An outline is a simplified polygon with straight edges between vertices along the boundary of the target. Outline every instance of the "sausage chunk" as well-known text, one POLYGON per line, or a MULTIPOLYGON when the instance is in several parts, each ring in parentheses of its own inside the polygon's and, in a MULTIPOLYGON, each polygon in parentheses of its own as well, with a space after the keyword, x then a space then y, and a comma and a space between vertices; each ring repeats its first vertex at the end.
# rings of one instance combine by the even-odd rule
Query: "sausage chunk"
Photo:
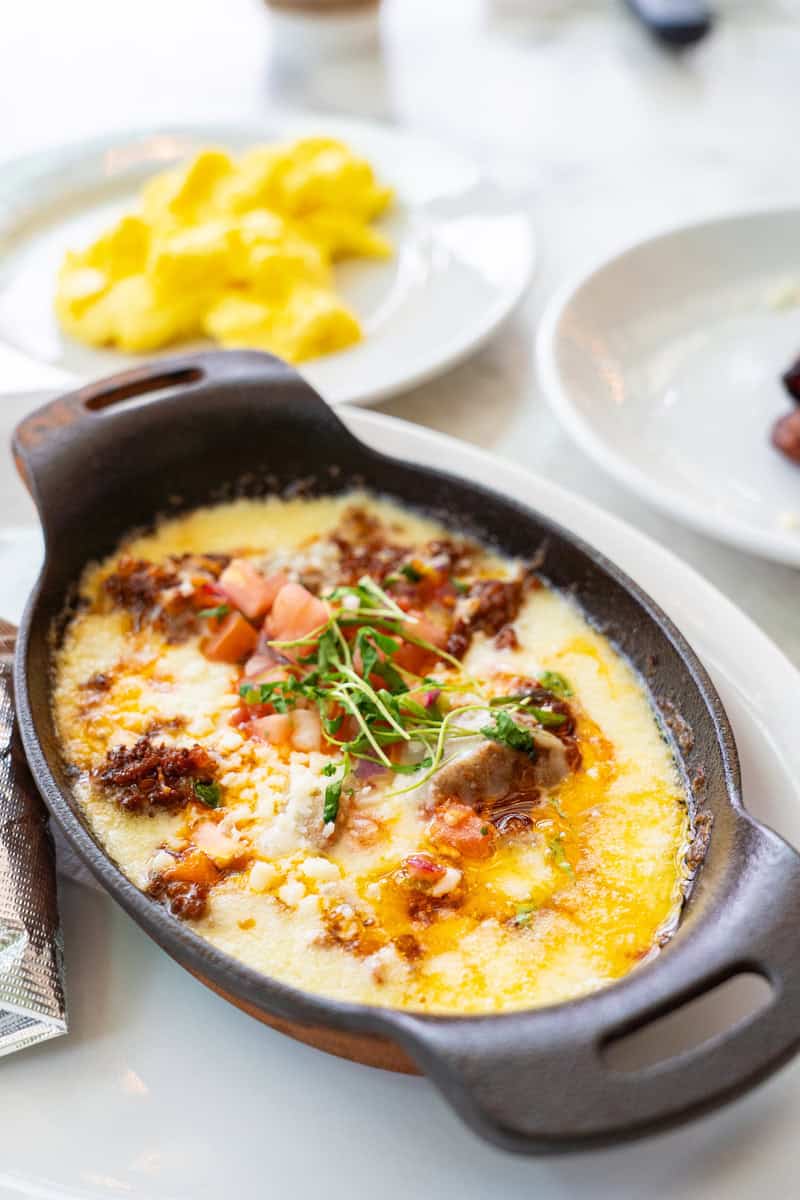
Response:
POLYGON ((492 806, 508 795, 555 787, 571 770, 567 748, 561 740, 546 730, 535 728, 531 730, 536 748, 536 757, 493 741, 485 741, 457 757, 435 775, 432 784, 432 798, 435 805, 445 798, 454 798, 480 812, 490 815, 492 806))

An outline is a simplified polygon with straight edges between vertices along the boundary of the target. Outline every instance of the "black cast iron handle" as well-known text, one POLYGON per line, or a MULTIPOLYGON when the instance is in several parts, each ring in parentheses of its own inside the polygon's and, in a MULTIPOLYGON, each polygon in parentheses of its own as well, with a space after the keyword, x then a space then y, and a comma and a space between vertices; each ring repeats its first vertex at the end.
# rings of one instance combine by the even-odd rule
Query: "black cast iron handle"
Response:
POLYGON ((682 929, 657 963, 639 968, 619 984, 583 1000, 522 1014, 455 1021, 400 1014, 391 1022, 395 1035, 463 1116, 479 1132, 509 1149, 539 1153, 586 1148, 644 1134, 682 1121, 731 1099, 787 1061, 800 1045, 800 855, 779 836, 742 813, 732 860, 742 865, 729 902, 712 918, 682 929), (772 1000, 749 1018, 691 1050, 649 1067, 626 1071, 611 1068, 603 1052, 610 1042, 671 1012, 745 970, 763 975, 772 986, 772 1000))
MULTIPOLYGON (((711 852, 727 864, 722 890, 707 918, 694 922, 692 904, 675 939, 657 963, 639 968, 619 984, 582 1000, 538 1011, 480 1018, 436 1018, 376 1009, 359 1024, 400 1041, 466 1119, 485 1136, 514 1149, 539 1152, 588 1146, 638 1134, 688 1117, 733 1096, 786 1060, 800 1044, 800 857, 777 836, 737 810, 732 842, 723 846, 713 838, 711 852), (745 1024, 681 1056, 645 1070, 622 1072, 611 1069, 602 1052, 611 1040, 668 1013, 744 969, 759 972, 773 984, 773 1001, 745 1024)), ((14 453, 39 507, 48 543, 69 536, 86 512, 75 499, 86 459, 92 460, 103 486, 92 513, 97 554, 116 545, 120 531, 106 513, 123 499, 133 523, 150 521, 164 497, 164 471, 191 489, 192 472, 182 469, 194 456, 215 461, 219 476, 234 478, 238 461, 253 457, 233 438, 215 397, 206 398, 203 380, 223 381, 248 399, 236 408, 242 421, 269 401, 270 430, 284 428, 278 440, 289 476, 302 459, 312 423, 333 465, 348 442, 365 462, 365 449, 296 371, 271 356, 249 352, 220 352, 159 361, 90 386, 55 401, 21 423, 14 436, 14 453), (159 421, 155 424, 145 408, 122 405, 104 417, 104 410, 124 400, 158 389, 167 392, 158 402, 159 421), (142 437, 151 441, 132 498, 130 473, 121 466, 142 437), (304 421, 295 420, 302 404, 304 421)), ((66 575, 52 587, 60 593, 74 581, 66 575)), ((194 503, 209 502, 204 483, 194 503)), ((49 570, 57 573, 61 556, 53 554, 49 570)), ((392 462, 368 451, 373 462, 392 462)))
MULTIPOLYGON (((14 433, 12 447, 17 468, 30 490, 32 472, 49 465, 47 460, 58 456, 62 447, 84 433, 93 418, 127 401, 156 392, 165 393, 164 400, 183 398, 197 385, 210 381, 217 381, 231 384, 256 382, 265 387, 294 388, 306 404, 311 402, 321 411, 328 407, 294 368, 275 356, 257 351, 209 351, 156 360, 93 382, 59 397, 38 409, 20 422, 14 433)), ((338 431, 346 429, 340 421, 334 421, 338 431)))
MULTIPOLYGON (((114 503, 114 474, 124 477, 126 456, 139 440, 151 437, 151 417, 146 408, 123 403, 158 392, 160 427, 168 423, 171 444, 163 445, 155 438, 149 456, 152 475, 163 485, 162 471, 171 469, 179 440, 178 452, 213 459, 223 448, 204 439, 208 415, 205 384, 216 382, 255 395, 259 404, 269 403, 270 419, 277 425, 301 406, 309 427, 323 433, 326 443, 339 446, 356 441, 326 403, 295 369, 273 355, 254 351, 209 351, 155 361, 89 384, 52 401, 21 421, 14 432, 13 451, 17 468, 36 503, 46 536, 69 534, 71 500, 87 463, 108 478, 106 505, 114 503)), ((150 521, 156 511, 142 488, 142 521, 150 521)), ((103 523, 103 505, 98 505, 97 522, 103 523)), ((74 515, 77 520, 80 506, 76 505, 74 515)), ((219 469, 224 474, 224 458, 219 469)))

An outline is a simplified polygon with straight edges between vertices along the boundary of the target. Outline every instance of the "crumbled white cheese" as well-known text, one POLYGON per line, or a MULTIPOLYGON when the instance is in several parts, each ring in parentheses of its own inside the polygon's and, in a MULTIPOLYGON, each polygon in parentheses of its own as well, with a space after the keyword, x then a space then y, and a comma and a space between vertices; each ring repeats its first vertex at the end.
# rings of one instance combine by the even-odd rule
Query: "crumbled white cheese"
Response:
POLYGON ((194 738, 201 738, 206 737, 214 732, 214 721, 209 717, 201 713, 196 713, 188 722, 186 728, 190 736, 194 738))
POLYGON ((260 835, 259 847, 266 856, 275 857, 315 846, 321 832, 322 792, 321 767, 327 760, 324 756, 292 754, 285 794, 278 803, 282 804, 271 823, 260 835))
POLYGON ((319 916, 322 906, 320 896, 313 894, 307 894, 298 901, 297 906, 297 912, 303 917, 310 918, 319 916))
POLYGON ((440 897, 448 894, 454 890, 460 882, 462 877, 462 872, 454 867, 448 866, 443 877, 436 882, 430 889, 430 894, 435 897, 440 897))
POLYGON ((251 868, 249 876, 249 885, 250 889, 256 892, 266 892, 276 881, 278 877, 278 872, 272 864, 261 861, 256 861, 251 868))
POLYGON ((282 886, 278 890, 277 894, 280 900, 289 907, 295 907, 306 894, 306 889, 304 884, 294 876, 290 876, 282 886))
POLYGON ((332 881, 340 878, 340 870, 337 864, 326 858, 319 856, 313 856, 306 859, 301 865, 302 872, 307 878, 317 881, 332 881))
POLYGON ((390 982, 399 982, 406 978, 409 972, 409 965, 399 954, 394 945, 386 945, 365 959, 364 964, 370 972, 374 981, 379 984, 384 984, 390 982))
POLYGON ((216 743, 220 752, 225 753, 236 751, 241 748, 244 743, 244 739, 238 731, 232 728, 226 728, 218 735, 216 743))

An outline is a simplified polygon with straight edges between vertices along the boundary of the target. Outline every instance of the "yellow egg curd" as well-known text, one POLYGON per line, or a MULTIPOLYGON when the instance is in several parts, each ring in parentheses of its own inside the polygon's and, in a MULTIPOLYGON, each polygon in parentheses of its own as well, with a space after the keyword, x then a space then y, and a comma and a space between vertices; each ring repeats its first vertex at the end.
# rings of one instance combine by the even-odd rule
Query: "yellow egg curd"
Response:
POLYGON ((371 165, 337 140, 306 137, 291 143, 255 146, 236 159, 221 149, 206 149, 186 165, 154 176, 143 188, 137 212, 126 215, 83 250, 68 250, 58 274, 55 310, 65 331, 83 343, 145 353, 173 343, 208 337, 227 347, 245 347, 271 352, 293 363, 342 349, 363 337, 358 318, 335 291, 332 263, 347 257, 385 258, 391 254, 390 242, 370 225, 390 204, 392 192, 377 181, 371 165))

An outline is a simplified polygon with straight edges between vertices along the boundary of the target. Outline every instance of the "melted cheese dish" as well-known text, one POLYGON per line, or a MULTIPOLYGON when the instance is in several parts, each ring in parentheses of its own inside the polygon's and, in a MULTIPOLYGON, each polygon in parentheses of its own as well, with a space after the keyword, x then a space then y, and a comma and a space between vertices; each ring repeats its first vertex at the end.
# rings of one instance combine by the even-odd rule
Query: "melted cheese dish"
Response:
POLYGON ((144 186, 138 211, 124 216, 87 248, 67 252, 58 277, 55 306, 61 324, 73 337, 92 345, 112 345, 129 352, 146 352, 171 343, 209 336, 224 346, 268 350, 293 363, 341 349, 361 339, 360 322, 334 290, 332 262, 349 257, 388 257, 392 247, 370 224, 389 205, 392 192, 377 181, 371 166, 342 143, 328 138, 305 138, 291 143, 255 146, 236 160, 219 148, 203 151, 185 166, 156 175, 144 186))
POLYGON ((436 1012, 473 1013, 520 1009, 568 1000, 610 984, 658 949, 676 924, 686 884, 691 820, 672 754, 633 670, 571 604, 526 569, 388 502, 352 493, 339 498, 239 500, 167 520, 84 573, 79 604, 58 651, 53 704, 64 755, 75 770, 75 793, 94 831, 129 879, 216 946, 270 976, 328 997, 436 1012))

